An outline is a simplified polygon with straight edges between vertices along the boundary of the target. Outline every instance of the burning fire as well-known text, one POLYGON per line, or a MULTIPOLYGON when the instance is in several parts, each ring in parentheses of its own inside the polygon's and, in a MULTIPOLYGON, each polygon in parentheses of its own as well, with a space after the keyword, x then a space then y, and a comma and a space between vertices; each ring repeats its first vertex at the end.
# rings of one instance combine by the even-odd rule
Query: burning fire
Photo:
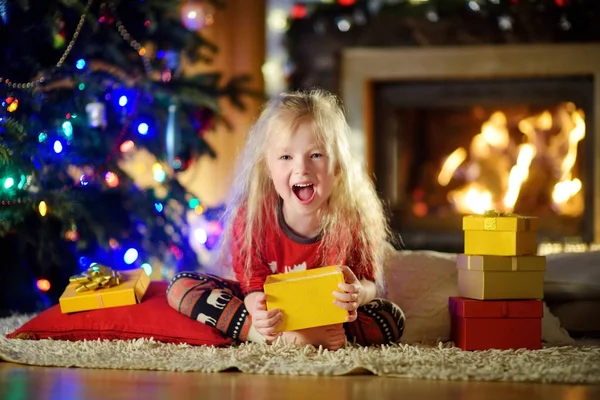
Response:
POLYGON ((490 118, 482 124, 481 132, 473 137, 468 151, 461 147, 452 152, 445 160, 438 174, 438 183, 442 186, 448 186, 460 170, 466 182, 462 187, 449 192, 448 198, 458 213, 482 213, 486 210, 495 209, 507 212, 513 211, 525 184, 530 177, 532 166, 538 160, 548 163, 553 170, 551 175, 555 182, 549 196, 557 213, 569 215, 580 215, 584 209, 581 192, 582 182, 574 176, 572 171, 577 159, 577 151, 578 143, 585 138, 585 123, 582 110, 578 110, 573 103, 562 104, 554 116, 548 111, 522 119, 518 124, 518 129, 525 136, 522 144, 516 144, 509 136, 506 114, 498 111, 492 114, 490 118), (560 127, 558 134, 549 136, 549 131, 556 126, 560 127))

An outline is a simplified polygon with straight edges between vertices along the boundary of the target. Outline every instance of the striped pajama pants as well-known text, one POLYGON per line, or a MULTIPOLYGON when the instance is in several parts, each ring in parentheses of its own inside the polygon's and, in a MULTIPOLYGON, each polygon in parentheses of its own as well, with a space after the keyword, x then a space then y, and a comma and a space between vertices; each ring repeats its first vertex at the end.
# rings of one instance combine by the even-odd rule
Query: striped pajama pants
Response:
MULTIPOLYGON (((215 328, 234 340, 246 341, 251 324, 251 318, 244 304, 242 291, 238 282, 224 279, 213 275, 190 272, 182 272, 173 277, 167 289, 167 299, 170 306, 179 312, 202 323, 215 328)), ((398 306, 387 300, 379 299, 374 300, 358 308, 358 317, 354 322, 344 323, 345 334, 348 341, 364 346, 397 343, 401 337, 404 327, 404 314, 398 306)))

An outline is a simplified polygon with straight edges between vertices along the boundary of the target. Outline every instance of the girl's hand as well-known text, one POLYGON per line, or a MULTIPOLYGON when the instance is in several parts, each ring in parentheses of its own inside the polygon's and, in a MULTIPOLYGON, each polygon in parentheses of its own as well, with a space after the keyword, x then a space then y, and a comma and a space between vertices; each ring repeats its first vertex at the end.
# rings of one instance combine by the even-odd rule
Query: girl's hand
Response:
POLYGON ((365 303, 366 291, 363 285, 357 278, 350 268, 346 266, 342 266, 337 269, 343 273, 345 282, 338 285, 339 291, 334 291, 333 294, 335 298, 334 303, 339 307, 348 311, 349 313, 347 318, 347 322, 354 322, 357 318, 357 310, 359 306, 365 303))
POLYGON ((269 341, 275 340, 281 334, 276 332, 283 319, 283 315, 280 309, 267 310, 266 303, 266 295, 260 291, 247 295, 244 301, 246 307, 252 318, 252 324, 258 332, 262 335, 269 341))

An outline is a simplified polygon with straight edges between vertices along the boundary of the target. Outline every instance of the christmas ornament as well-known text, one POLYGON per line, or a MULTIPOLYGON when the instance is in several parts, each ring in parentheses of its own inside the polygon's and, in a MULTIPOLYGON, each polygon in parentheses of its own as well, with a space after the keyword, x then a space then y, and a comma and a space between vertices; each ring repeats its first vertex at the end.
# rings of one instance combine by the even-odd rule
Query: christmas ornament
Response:
POLYGON ((174 166, 175 157, 179 153, 179 149, 181 138, 180 132, 176 125, 177 104, 172 103, 168 109, 168 115, 166 127, 165 138, 165 146, 167 158, 168 165, 172 167, 174 166))
POLYGON ((107 126, 106 111, 106 107, 104 103, 96 101, 86 105, 86 114, 87 112, 89 126, 93 128, 100 128, 105 129, 107 126))
POLYGON ((161 81, 165 82, 166 83, 170 81, 172 77, 172 72, 171 70, 167 68, 161 72, 161 81))
POLYGON ((170 81, 175 73, 176 74, 181 64, 181 54, 173 50, 167 50, 164 54, 163 59, 164 57, 164 68, 161 72, 161 80, 166 83, 170 81))
POLYGON ((203 29, 204 27, 212 24, 214 20, 214 9, 207 1, 200 1, 190 0, 182 6, 181 13, 182 24, 190 31, 197 31, 203 29))
POLYGON ((177 171, 182 172, 188 169, 193 163, 194 159, 191 154, 192 153, 188 150, 183 152, 176 156, 174 160, 172 165, 173 169, 177 171))
POLYGON ((79 234, 75 222, 71 222, 71 226, 70 227, 65 233, 65 239, 69 241, 75 242, 80 239, 79 238, 79 234))
POLYGON ((99 23, 103 24, 110 25, 114 24, 115 20, 115 19, 110 7, 108 6, 106 2, 103 2, 100 7, 100 14, 99 23))
POLYGON ((66 42, 65 23, 62 17, 58 17, 56 23, 54 30, 53 37, 53 48, 58 49, 64 47, 66 42))
POLYGON ((92 180, 92 177, 89 175, 84 173, 80 176, 79 181, 81 186, 88 186, 92 180))

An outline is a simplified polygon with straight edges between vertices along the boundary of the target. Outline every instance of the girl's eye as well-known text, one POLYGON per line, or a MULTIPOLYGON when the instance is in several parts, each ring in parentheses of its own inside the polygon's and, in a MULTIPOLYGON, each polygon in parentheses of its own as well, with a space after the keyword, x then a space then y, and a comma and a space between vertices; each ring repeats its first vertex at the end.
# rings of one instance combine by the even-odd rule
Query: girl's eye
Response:
POLYGON ((289 160, 292 158, 288 155, 283 155, 278 159, 283 160, 289 160))
POLYGON ((324 156, 320 153, 313 153, 311 156, 311 158, 321 158, 324 156))

